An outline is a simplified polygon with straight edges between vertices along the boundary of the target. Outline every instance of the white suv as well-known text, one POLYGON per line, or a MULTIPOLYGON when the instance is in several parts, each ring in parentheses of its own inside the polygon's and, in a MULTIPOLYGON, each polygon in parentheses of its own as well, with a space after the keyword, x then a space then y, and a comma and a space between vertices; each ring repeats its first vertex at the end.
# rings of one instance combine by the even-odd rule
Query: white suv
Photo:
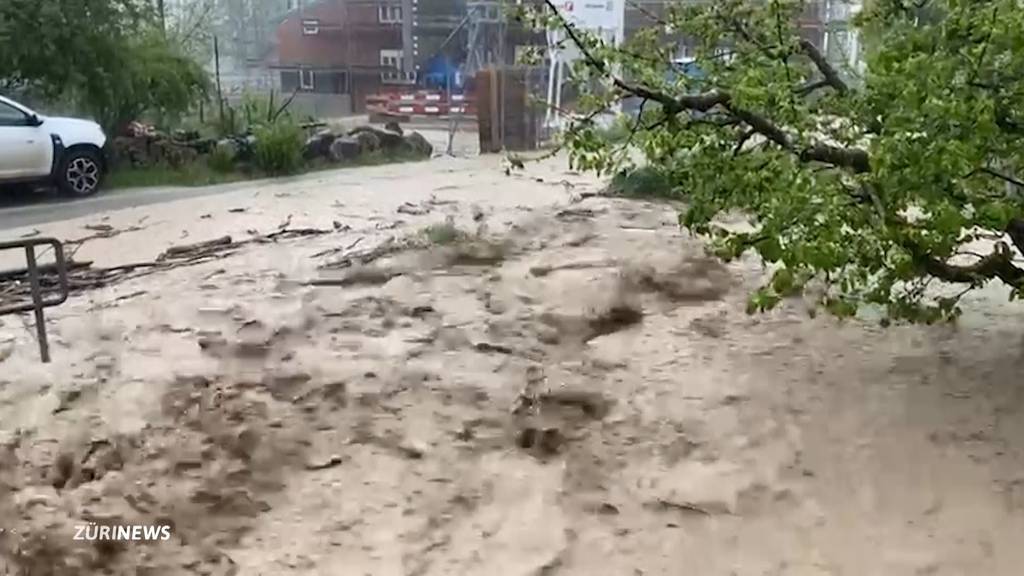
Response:
POLYGON ((34 184, 46 182, 56 184, 64 194, 78 197, 89 196, 99 190, 105 171, 104 147, 107 139, 100 126, 94 122, 77 119, 41 116, 30 109, 0 95, 0 184, 34 184))

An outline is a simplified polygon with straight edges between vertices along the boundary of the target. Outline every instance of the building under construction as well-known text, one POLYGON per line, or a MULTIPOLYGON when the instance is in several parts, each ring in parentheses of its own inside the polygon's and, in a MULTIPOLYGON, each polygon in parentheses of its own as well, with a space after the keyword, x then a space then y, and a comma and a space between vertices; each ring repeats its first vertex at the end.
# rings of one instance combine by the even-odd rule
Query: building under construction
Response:
MULTIPOLYGON (((299 105, 307 104, 316 115, 338 115, 365 110, 366 97, 383 92, 408 92, 416 89, 461 90, 484 67, 514 64, 525 49, 546 46, 545 36, 505 17, 507 7, 512 7, 514 0, 281 0, 276 14, 261 35, 267 48, 248 47, 244 55, 265 54, 259 65, 270 71, 275 84, 284 91, 300 91, 299 105)), ((856 61, 856 37, 849 32, 850 3, 843 0, 818 0, 810 3, 799 22, 802 35, 821 47, 834 62, 856 61)), ((624 36, 652 25, 652 19, 664 13, 671 0, 626 0, 624 36)), ((686 52, 685 41, 679 48, 686 52)), ((252 30, 264 30, 254 24, 252 30)))

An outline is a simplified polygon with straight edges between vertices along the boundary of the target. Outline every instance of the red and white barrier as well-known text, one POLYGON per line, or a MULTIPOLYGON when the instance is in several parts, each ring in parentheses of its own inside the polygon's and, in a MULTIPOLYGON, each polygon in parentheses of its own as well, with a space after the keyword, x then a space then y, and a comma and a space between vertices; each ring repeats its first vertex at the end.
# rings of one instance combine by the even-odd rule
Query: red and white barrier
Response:
POLYGON ((475 115, 475 110, 472 99, 463 94, 457 94, 449 95, 440 91, 418 91, 411 93, 390 93, 373 95, 366 98, 367 111, 373 114, 433 117, 442 117, 455 114, 464 115, 475 115))

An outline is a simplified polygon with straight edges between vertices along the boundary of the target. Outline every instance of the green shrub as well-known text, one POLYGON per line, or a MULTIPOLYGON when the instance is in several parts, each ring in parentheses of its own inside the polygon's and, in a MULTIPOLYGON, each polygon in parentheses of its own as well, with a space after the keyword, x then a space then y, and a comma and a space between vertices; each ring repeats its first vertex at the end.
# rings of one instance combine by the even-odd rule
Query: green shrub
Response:
POLYGON ((208 157, 207 162, 209 167, 216 172, 221 173, 229 173, 235 170, 235 160, 234 155, 231 150, 225 147, 217 146, 208 157))
POLYGON ((256 142, 253 148, 253 161, 256 168, 270 175, 284 175, 293 174, 301 170, 303 166, 303 148, 304 144, 302 129, 294 123, 282 118, 275 123, 258 127, 255 131, 256 142))
POLYGON ((631 170, 619 172, 613 178, 610 184, 608 192, 613 195, 635 198, 664 198, 679 199, 680 195, 673 185, 669 177, 662 171, 650 166, 646 166, 631 170))

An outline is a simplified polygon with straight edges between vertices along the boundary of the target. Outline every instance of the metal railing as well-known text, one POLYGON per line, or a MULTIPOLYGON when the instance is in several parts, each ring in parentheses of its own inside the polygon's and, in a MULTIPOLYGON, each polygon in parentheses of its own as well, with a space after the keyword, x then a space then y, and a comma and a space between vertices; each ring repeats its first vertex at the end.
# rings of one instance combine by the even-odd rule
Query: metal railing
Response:
POLYGON ((38 238, 9 242, 0 242, 0 251, 20 249, 25 251, 27 268, 4 273, 3 276, 16 278, 23 273, 27 278, 30 286, 31 302, 0 306, 0 315, 18 314, 30 311, 34 312, 41 359, 44 364, 51 361, 45 323, 44 308, 57 306, 64 303, 69 298, 69 286, 65 256, 61 242, 52 238, 38 238), (57 274, 57 290, 55 296, 45 299, 41 279, 41 268, 38 263, 36 248, 40 246, 49 246, 53 250, 55 263, 47 267, 55 270, 57 274))

